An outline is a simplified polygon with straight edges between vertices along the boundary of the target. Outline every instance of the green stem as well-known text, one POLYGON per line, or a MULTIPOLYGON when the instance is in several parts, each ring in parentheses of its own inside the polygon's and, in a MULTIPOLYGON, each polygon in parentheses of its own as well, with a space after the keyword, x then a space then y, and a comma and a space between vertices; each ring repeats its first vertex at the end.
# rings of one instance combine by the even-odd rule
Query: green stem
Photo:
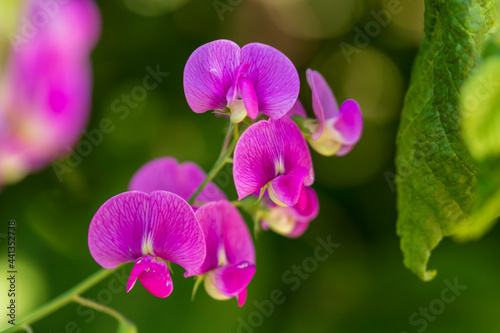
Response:
POLYGON ((41 307, 37 309, 26 317, 26 318, 14 326, 4 331, 4 333, 15 332, 24 329, 29 325, 41 319, 75 300, 75 296, 76 296, 86 291, 99 282, 114 272, 114 269, 101 269, 75 286, 41 307))
POLYGON ((236 125, 233 132, 233 138, 231 142, 225 150, 224 146, 222 150, 226 152, 223 155, 219 157, 205 179, 202 183, 188 200, 188 203, 192 205, 195 201, 195 200, 201 192, 207 185, 218 173, 226 164, 232 162, 231 156, 233 152, 237 142, 239 138, 239 133, 238 126, 236 125))
POLYGON ((111 316, 118 320, 120 322, 124 322, 131 323, 130 320, 123 315, 117 311, 111 308, 90 300, 82 297, 78 295, 75 295, 72 300, 86 307, 91 308, 97 311, 102 312, 111 316))

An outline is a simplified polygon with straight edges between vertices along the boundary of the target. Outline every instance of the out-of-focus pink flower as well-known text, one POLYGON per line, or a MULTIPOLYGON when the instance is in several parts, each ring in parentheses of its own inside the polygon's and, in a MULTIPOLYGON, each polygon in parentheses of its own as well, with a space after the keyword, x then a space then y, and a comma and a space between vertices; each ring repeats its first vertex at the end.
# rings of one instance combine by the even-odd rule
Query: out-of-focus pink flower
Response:
MULTIPOLYGON (((171 157, 161 157, 144 164, 134 175, 131 180, 129 186, 129 190, 136 190, 148 193, 158 190, 168 191, 178 195, 187 201, 205 179, 207 174, 196 164, 192 162, 184 162, 179 164, 175 158, 171 157)), ((195 202, 203 203, 227 199, 226 195, 211 181, 201 192, 196 199, 195 202)))
POLYGON ((252 119, 256 119, 259 113, 266 115, 272 119, 278 119, 285 115, 295 102, 298 96, 300 85, 298 74, 296 69, 292 63, 283 53, 268 45, 257 43, 246 44, 242 49, 234 42, 227 40, 217 40, 201 46, 193 52, 186 64, 184 72, 184 88, 187 101, 192 110, 197 113, 201 113, 211 110, 223 110, 227 107, 230 111, 230 118, 233 123, 240 123, 247 115, 252 119))
POLYGON ((5 72, 0 77, 2 89, 0 96, 0 184, 13 183, 23 178, 26 174, 44 167, 57 158, 67 154, 79 139, 89 118, 91 95, 91 66, 89 56, 96 43, 100 33, 100 16, 96 4, 91 0, 74 0, 63 3, 54 2, 53 11, 47 12, 45 1, 39 0, 29 0, 23 12, 23 28, 11 38, 12 46, 5 72), (41 25, 38 20, 45 15, 46 23, 41 25), (26 24, 30 25, 30 34, 26 33, 26 24))
POLYGON ((197 275, 203 276, 205 288, 208 294, 215 299, 224 300, 236 296, 240 307, 245 303, 247 292, 246 288, 255 273, 255 252, 253 243, 247 227, 239 212, 230 202, 224 200, 206 204, 197 210, 196 216, 203 230, 207 246, 205 260, 199 268, 191 272, 186 272, 185 277, 197 275))
POLYGON ((164 191, 156 191, 149 194, 137 191, 123 193, 111 198, 102 205, 93 217, 89 229, 88 242, 91 255, 98 264, 105 268, 112 269, 123 263, 135 261, 127 286, 127 293, 131 290, 138 279, 149 292, 155 296, 165 298, 174 290, 168 267, 164 260, 174 262, 186 269, 189 274, 199 267, 205 260, 206 248, 203 232, 192 209, 185 200, 172 193, 164 191))

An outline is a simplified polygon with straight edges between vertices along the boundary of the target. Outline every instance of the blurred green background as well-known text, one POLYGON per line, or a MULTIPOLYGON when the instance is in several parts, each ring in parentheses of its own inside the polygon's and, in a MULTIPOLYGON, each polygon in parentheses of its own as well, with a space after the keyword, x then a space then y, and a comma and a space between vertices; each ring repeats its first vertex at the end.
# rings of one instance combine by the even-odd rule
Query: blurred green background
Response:
MULTIPOLYGON (((460 245, 446 239, 433 253, 429 267, 439 269, 433 282, 424 283, 404 268, 395 228, 394 145, 400 112, 413 61, 423 34, 423 1, 400 0, 400 13, 391 15, 390 23, 347 59, 340 48, 342 42, 355 46, 356 32, 375 20, 374 14, 388 6, 385 0, 222 0, 217 2, 198 0, 98 0, 103 20, 102 37, 93 55, 94 85, 92 114, 87 130, 97 129, 102 118, 110 118, 115 128, 70 172, 63 174, 61 183, 52 167, 28 177, 19 184, 4 188, 0 195, 0 220, 6 234, 8 219, 17 220, 18 318, 76 284, 99 268, 88 252, 87 233, 92 214, 110 197, 126 190, 129 179, 143 163, 160 156, 173 156, 182 161, 195 161, 207 171, 216 159, 224 136, 225 120, 208 113, 199 115, 191 112, 184 98, 182 79, 184 65, 190 54, 200 45, 219 38, 232 39, 240 45, 256 41, 272 45, 286 54, 297 67, 301 78, 301 99, 308 110, 312 112, 310 92, 305 80, 305 69, 310 68, 320 71, 331 85, 339 102, 352 97, 360 103, 365 117, 364 135, 353 151, 345 157, 326 158, 312 152, 321 207, 320 215, 301 238, 294 240, 269 232, 261 233, 255 243, 257 254, 257 273, 249 286, 247 304, 239 309, 234 299, 223 302, 212 300, 201 287, 194 301, 189 300, 194 280, 182 278, 183 270, 174 264, 174 292, 166 299, 155 298, 138 284, 128 295, 123 289, 112 293, 107 279, 83 295, 113 306, 137 324, 140 332, 492 332, 500 332, 500 317, 496 316, 500 297, 499 228, 495 229, 479 242, 460 245), (325 240, 330 234, 332 241, 342 245, 293 290, 283 274, 313 255, 318 236, 325 240), (113 111, 113 104, 142 83, 147 67, 158 66, 170 75, 124 116, 113 111), (286 300, 267 315, 255 315, 259 311, 255 303, 265 303, 274 289, 283 290, 286 300), (453 281, 468 287, 451 304, 439 303, 446 280, 453 281), (413 313, 431 305, 438 314, 427 317, 416 314, 413 325, 408 321, 413 313), (214 5, 221 7, 222 20, 214 5), (250 325, 242 329, 242 320, 250 325)), ((34 332, 114 332, 117 323, 108 316, 77 310, 77 305, 70 305, 33 325, 34 332)), ((235 198, 234 186, 229 181, 229 168, 216 181, 231 198, 235 198)), ((0 238, 0 260, 2 269, 7 263, 5 238, 0 238)), ((6 279, 0 278, 0 304, 7 304, 6 279)), ((120 284, 113 279, 111 290, 121 289, 120 284)), ((6 327, 4 313, 0 328, 6 327)), ((124 267, 128 275, 130 264, 124 267)))

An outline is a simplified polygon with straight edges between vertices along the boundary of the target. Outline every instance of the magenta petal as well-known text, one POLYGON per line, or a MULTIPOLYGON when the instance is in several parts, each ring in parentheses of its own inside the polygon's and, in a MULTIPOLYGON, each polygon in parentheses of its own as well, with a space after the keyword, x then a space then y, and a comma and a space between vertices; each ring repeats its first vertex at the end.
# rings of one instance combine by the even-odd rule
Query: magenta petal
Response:
POLYGON ((146 289, 155 296, 163 298, 169 296, 173 289, 173 285, 168 268, 165 262, 156 260, 154 257, 149 255, 137 259, 130 275, 127 285, 127 293, 134 287, 137 277, 146 289))
POLYGON ((298 98, 295 103, 291 109, 290 109, 286 115, 291 118, 292 117, 295 115, 301 116, 302 117, 307 118, 307 114, 305 109, 303 105, 298 98))
POLYGON ((239 82, 240 78, 244 78, 247 73, 250 66, 249 62, 248 63, 240 64, 236 69, 233 82, 227 94, 226 101, 227 99, 227 105, 229 105, 237 98, 242 96, 239 96, 239 82))
MULTIPOLYGON (((206 177, 205 173, 197 164, 190 162, 186 162, 179 164, 175 158, 169 157, 162 157, 151 161, 143 165, 133 176, 129 184, 129 190, 137 190, 149 193, 157 190, 168 191, 178 195, 186 200, 191 196, 206 177)), ((206 202, 226 199, 225 194, 211 181, 200 194, 196 200, 200 202, 206 202)))
POLYGON ((249 79, 245 78, 239 78, 239 86, 244 104, 249 117, 254 120, 257 118, 259 109, 259 104, 256 93, 254 87, 252 83, 249 79))
POLYGON ((297 238, 303 235, 309 226, 309 223, 307 222, 303 222, 297 221, 295 225, 293 230, 288 234, 286 236, 290 238, 297 238))
POLYGON ((134 286, 140 274, 150 267, 154 258, 153 256, 149 255, 138 258, 136 261, 128 279, 126 292, 128 293, 134 286))
POLYGON ((214 276, 213 281, 216 288, 220 293, 228 297, 233 297, 238 295, 248 285, 252 278, 255 273, 256 269, 255 265, 249 263, 245 261, 233 265, 216 268, 214 272, 214 276))
POLYGON ((339 149, 335 154, 337 156, 343 156, 350 152, 354 147, 354 143, 353 145, 342 145, 339 149))
POLYGON ((259 121, 248 128, 242 135, 236 146, 234 154, 233 172, 234 180, 239 200, 259 190, 276 177, 288 173, 296 167, 306 168, 308 172, 303 185, 308 186, 314 182, 314 175, 310 153, 304 137, 295 123, 286 116, 278 120, 259 121))
POLYGON ((149 195, 143 192, 132 191, 120 194, 110 199, 99 208, 91 222, 88 239, 90 253, 98 263, 105 268, 113 268, 122 263, 132 261, 142 256, 153 255, 179 264, 189 271, 199 267, 205 259, 205 244, 203 232, 191 208, 185 200, 178 196, 169 192, 161 191, 155 191, 149 195))
POLYGON ((297 222, 296 222, 295 226, 291 232, 287 236, 291 238, 296 238, 302 235, 306 231, 308 227, 310 222, 316 218, 319 212, 319 201, 315 191, 311 188, 306 188, 307 198, 307 204, 304 209, 300 209, 296 206, 290 209, 293 211, 291 213, 295 218, 297 222))
POLYGON ((244 288, 237 296, 238 306, 243 306, 246 300, 247 296, 247 288, 244 288))
POLYGON ((363 120, 361 110, 357 102, 351 99, 349 99, 342 104, 338 115, 334 121, 333 126, 335 130, 341 134, 342 138, 342 143, 345 145, 352 145, 356 143, 360 138, 362 133, 363 125, 363 120))
POLYGON ((149 268, 143 272, 139 275, 139 279, 142 285, 153 295, 157 297, 164 298, 170 295, 173 289, 173 285, 167 264, 163 261, 158 261, 154 260, 149 268))
POLYGON ((301 167, 296 167, 287 174, 279 176, 272 181, 268 189, 278 200, 284 204, 289 207, 296 205, 302 196, 302 200, 300 204, 304 207, 307 201, 307 197, 305 194, 305 189, 303 183, 308 174, 308 169, 301 167), (301 194, 304 190, 304 195, 301 196, 301 194))
POLYGON ((90 253, 96 262, 103 267, 111 269, 123 263, 132 261, 142 256, 142 239, 147 230, 147 223, 149 212, 149 197, 146 193, 138 192, 125 192, 109 199, 101 206, 92 219, 89 229, 88 241, 90 253))
POLYGON ((307 201, 308 197, 306 187, 302 185, 300 192, 299 197, 296 204, 297 209, 302 210, 304 210, 307 206, 307 201))
POLYGON ((148 193, 159 190, 168 191, 177 194, 185 199, 184 194, 178 182, 178 164, 175 158, 167 157, 162 157, 151 161, 143 165, 133 176, 128 186, 129 190, 142 191, 148 193))
POLYGON ((298 96, 300 86, 299 77, 296 69, 292 62, 282 53, 273 47, 264 44, 256 43, 252 43, 244 46, 241 50, 241 63, 250 63, 251 65, 246 76, 251 80, 255 89, 259 104, 259 111, 273 119, 278 119, 285 115, 293 106, 298 96))
POLYGON ((146 240, 150 241, 154 254, 165 260, 177 263, 189 272, 199 267, 205 259, 206 252, 203 232, 196 218, 192 209, 186 201, 180 197, 169 192, 159 191, 155 191, 150 194, 151 207, 150 218, 146 240))
POLYGON ((307 204, 302 209, 297 206, 293 207, 296 214, 297 219, 304 221, 309 221, 316 218, 319 212, 319 201, 316 193, 312 187, 306 187, 305 190, 307 198, 307 204))
POLYGON ((255 252, 250 233, 247 226, 238 210, 228 201, 223 200, 216 202, 211 202, 203 206, 196 211, 196 216, 204 232, 206 244, 206 258, 202 265, 197 269, 191 272, 186 273, 185 276, 197 275, 204 274, 214 269, 220 265, 233 265, 245 261, 251 263, 255 263, 255 252))
POLYGON ((324 78, 319 72, 308 69, 306 72, 307 80, 312 92, 313 110, 317 119, 319 124, 317 130, 312 135, 312 140, 316 140, 322 135, 325 124, 325 119, 333 118, 338 112, 338 106, 332 91, 324 78))
POLYGON ((235 71, 239 64, 240 52, 239 46, 233 42, 228 40, 218 40, 203 45, 194 51, 187 61, 184 71, 184 89, 187 101, 192 110, 197 113, 202 113, 211 110, 221 110, 227 103, 227 94, 235 80, 235 71))

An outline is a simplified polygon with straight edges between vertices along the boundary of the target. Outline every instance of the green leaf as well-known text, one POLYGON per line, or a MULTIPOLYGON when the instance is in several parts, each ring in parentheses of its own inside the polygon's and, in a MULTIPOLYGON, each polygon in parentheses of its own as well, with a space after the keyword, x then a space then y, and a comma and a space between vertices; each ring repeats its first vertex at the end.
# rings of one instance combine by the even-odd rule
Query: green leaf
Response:
POLYGON ((493 0, 425 0, 425 36, 415 62, 410 85, 405 100, 400 127, 398 132, 396 161, 397 171, 398 211, 397 232, 401 239, 401 248, 404 255, 404 264, 424 281, 430 280, 437 274, 435 270, 428 271, 427 266, 431 251, 436 247, 443 237, 452 235, 466 226, 473 202, 471 195, 477 180, 477 168, 461 137, 459 108, 461 87, 464 81, 479 63, 485 40, 490 36, 495 17, 495 5, 493 0))
MULTIPOLYGON (((469 223, 466 227, 457 233, 454 238, 463 241, 478 239, 491 229, 496 222, 496 218, 500 215, 500 56, 498 52, 490 53, 488 58, 481 65, 478 72, 469 79, 463 88, 462 101, 463 131, 466 143, 473 157, 479 163, 478 183, 475 189, 475 201, 469 223)), ((490 49, 494 49, 498 42, 492 41, 490 49)))

